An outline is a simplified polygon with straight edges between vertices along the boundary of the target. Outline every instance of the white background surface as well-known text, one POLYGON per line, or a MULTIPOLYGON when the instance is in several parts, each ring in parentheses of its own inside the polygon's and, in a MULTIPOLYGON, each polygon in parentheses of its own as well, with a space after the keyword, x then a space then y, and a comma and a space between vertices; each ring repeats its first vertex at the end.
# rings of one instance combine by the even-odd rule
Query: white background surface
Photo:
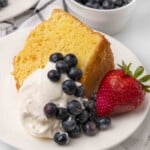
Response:
MULTIPOLYGON (((114 37, 119 40, 131 50, 135 53, 135 54, 140 60, 143 64, 148 73, 150 73, 150 0, 137 0, 137 5, 134 13, 133 16, 128 25, 121 33, 119 33, 116 35, 114 37)), ((132 141, 132 143, 130 142, 123 143, 124 147, 127 147, 126 150, 134 150, 132 149, 141 150, 148 150, 150 149, 150 145, 149 143, 146 148, 145 146, 143 147, 142 145, 144 143, 140 142, 137 143, 142 144, 137 146, 135 149, 135 145, 131 144, 135 141, 132 141), (134 146, 134 148, 131 147, 134 146)), ((14 149, 0 142, 0 150, 14 150, 14 149)), ((118 148, 112 149, 115 150, 124 150, 126 149, 121 146, 116 147, 118 148)), ((150 123, 150 117, 146 119, 146 120, 143 124, 143 125, 149 123, 150 123)), ((145 129, 142 129, 142 132, 150 132, 147 128, 143 128, 145 129)), ((150 142, 150 137, 149 140, 150 142)))

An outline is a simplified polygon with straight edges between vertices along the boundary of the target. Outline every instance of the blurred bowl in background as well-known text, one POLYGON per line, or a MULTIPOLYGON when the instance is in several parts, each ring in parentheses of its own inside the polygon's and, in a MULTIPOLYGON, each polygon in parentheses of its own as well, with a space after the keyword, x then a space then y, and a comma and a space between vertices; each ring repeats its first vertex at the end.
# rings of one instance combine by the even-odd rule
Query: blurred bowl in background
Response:
POLYGON ((83 22, 92 28, 99 31, 104 32, 111 35, 115 34, 119 32, 124 28, 131 17, 133 13, 136 2, 136 0, 133 0, 129 3, 121 7, 112 9, 98 9, 90 8, 79 3, 74 0, 65 0, 66 7, 68 12, 75 16, 83 22))

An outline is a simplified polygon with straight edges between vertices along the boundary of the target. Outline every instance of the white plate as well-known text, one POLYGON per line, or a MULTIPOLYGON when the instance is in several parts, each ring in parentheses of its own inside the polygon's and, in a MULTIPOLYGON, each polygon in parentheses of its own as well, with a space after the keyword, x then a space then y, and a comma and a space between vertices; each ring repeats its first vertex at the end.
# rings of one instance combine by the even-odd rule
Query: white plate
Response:
POLYGON ((17 16, 22 13, 29 9, 36 4, 39 0, 8 0, 8 6, 4 7, 5 8, 0 9, 0 21, 2 21, 10 19, 17 16))
MULTIPOLYGON (((16 55, 23 46, 26 38, 31 29, 24 29, 26 30, 21 30, 14 33, 0 40, 0 139, 5 142, 19 149, 36 150, 42 150, 40 149, 49 150, 49 149, 56 150, 63 150, 61 149, 70 150, 76 150, 77 148, 81 150, 100 150, 113 147, 128 138, 140 125, 143 121, 149 109, 150 103, 150 95, 147 94, 146 98, 142 106, 135 111, 131 113, 118 117, 112 118, 112 128, 104 132, 100 132, 97 136, 93 137, 89 137, 85 136, 77 139, 72 140, 72 142, 67 146, 63 146, 63 147, 56 145, 53 141, 49 140, 45 140, 37 139, 29 135, 23 129, 20 123, 19 118, 19 102, 17 98, 17 92, 15 86, 15 82, 10 72, 14 69, 12 64, 14 56, 16 55)), ((141 64, 134 54, 119 42, 111 37, 106 36, 110 42, 114 55, 115 59, 115 63, 120 63, 122 59, 127 62, 131 62, 134 64, 133 67, 134 68, 141 64)))

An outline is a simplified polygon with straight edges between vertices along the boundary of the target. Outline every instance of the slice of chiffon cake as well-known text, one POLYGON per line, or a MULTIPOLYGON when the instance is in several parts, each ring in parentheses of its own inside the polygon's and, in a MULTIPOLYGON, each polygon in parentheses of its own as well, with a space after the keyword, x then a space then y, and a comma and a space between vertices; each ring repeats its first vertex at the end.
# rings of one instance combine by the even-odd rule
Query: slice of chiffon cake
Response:
POLYGON ((14 59, 14 72, 13 72, 18 90, 22 84, 27 77, 34 71, 39 68, 44 68, 48 61, 49 61, 49 57, 52 53, 56 52, 60 52, 65 55, 65 54, 72 53, 76 55, 78 59, 78 67, 82 69, 83 73, 83 78, 82 76, 81 81, 85 88, 85 94, 87 97, 90 96, 93 91, 95 91, 100 81, 107 72, 114 68, 114 63, 112 51, 111 51, 109 42, 105 38, 104 36, 99 33, 94 31, 82 23, 77 19, 69 14, 59 9, 55 9, 52 14, 49 20, 47 20, 38 25, 30 34, 27 38, 25 44, 23 48, 14 59))

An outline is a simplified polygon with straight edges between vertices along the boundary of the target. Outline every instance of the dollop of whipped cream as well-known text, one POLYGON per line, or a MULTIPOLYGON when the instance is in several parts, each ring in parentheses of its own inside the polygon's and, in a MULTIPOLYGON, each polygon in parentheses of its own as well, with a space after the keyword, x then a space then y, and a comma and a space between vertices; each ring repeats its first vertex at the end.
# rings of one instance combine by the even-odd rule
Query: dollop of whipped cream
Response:
MULTIPOLYGON (((64 93, 62 89, 62 82, 70 78, 65 74, 61 74, 61 78, 60 78, 59 82, 53 82, 48 79, 47 74, 49 70, 55 69, 55 63, 49 62, 48 62, 44 69, 38 69, 28 76, 21 87, 19 91, 19 98, 21 102, 21 121, 25 129, 32 135, 37 137, 46 138, 53 138, 54 134, 58 131, 63 131, 63 129, 60 121, 54 118, 47 119, 46 115, 44 114, 44 110, 43 110, 45 105, 50 102, 54 103, 59 107, 65 107, 66 109, 67 102, 71 100, 76 99, 80 101, 80 98, 78 98, 74 96, 70 96, 64 93)), ((76 82, 77 85, 82 85, 78 82, 76 82)))

